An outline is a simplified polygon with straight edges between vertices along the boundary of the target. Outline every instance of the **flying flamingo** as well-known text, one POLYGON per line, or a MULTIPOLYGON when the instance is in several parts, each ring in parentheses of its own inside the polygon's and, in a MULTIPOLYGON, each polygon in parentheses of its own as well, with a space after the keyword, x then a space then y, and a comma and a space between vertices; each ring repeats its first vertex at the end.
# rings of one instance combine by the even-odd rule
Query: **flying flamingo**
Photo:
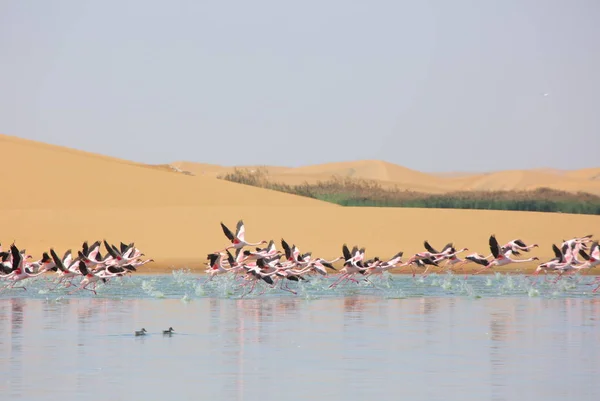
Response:
MULTIPOLYGON (((424 241, 425 248, 430 250, 425 252, 421 252, 417 253, 410 258, 407 262, 409 265, 412 264, 418 260, 423 260, 428 259, 426 260, 435 261, 434 260, 447 254, 448 248, 452 246, 452 244, 447 244, 444 248, 444 252, 437 252, 429 245, 427 241, 424 241)), ((435 264, 437 267, 437 263, 434 262, 434 266, 435 264)))
POLYGON ((254 258, 275 258, 279 259, 279 257, 283 252, 276 250, 274 241, 272 239, 266 248, 254 252, 247 250, 244 251, 244 255, 247 256, 247 259, 254 258))
POLYGON ((478 274, 481 272, 494 266, 502 266, 506 265, 510 263, 521 263, 530 262, 534 260, 539 260, 539 257, 531 257, 533 258, 519 260, 510 258, 508 255, 509 251, 506 252, 506 254, 502 253, 499 245, 494 235, 490 235, 489 242, 490 249, 494 258, 490 261, 485 258, 478 256, 468 256, 465 258, 469 260, 484 266, 483 268, 472 274, 478 274))
POLYGON ((228 227, 223 224, 223 222, 220 223, 223 231, 226 237, 230 240, 232 245, 229 246, 218 252, 222 252, 228 249, 234 248, 237 249, 241 248, 245 246, 257 246, 263 244, 267 244, 269 241, 263 240, 257 243, 251 243, 245 241, 245 228, 243 220, 239 220, 236 227, 236 234, 234 235, 228 227))
MULTIPOLYGON (((457 254, 468 250, 468 248, 463 248, 457 251, 452 246, 452 252, 442 257, 435 260, 435 262, 444 261, 445 263, 441 266, 447 271, 452 271, 453 269, 457 269, 457 271, 463 271, 462 266, 470 261, 468 258, 462 259, 457 256, 457 254)), ((465 272, 465 278, 467 278, 467 274, 465 272)), ((469 256, 477 256, 475 254, 469 256)))
POLYGON ((579 250, 579 254, 587 261, 583 264, 587 268, 592 268, 596 266, 600 265, 600 249, 599 244, 596 240, 591 246, 588 255, 583 249, 579 250))
MULTIPOLYGON (((592 268, 600 265, 600 249, 598 241, 594 241, 589 250, 589 255, 583 250, 579 250, 579 254, 586 260, 580 268, 592 268)), ((593 291, 594 293, 600 290, 600 283, 593 291)), ((600 281, 600 277, 598 277, 593 281, 596 283, 600 281)))
POLYGON ((246 293, 245 293, 240 297, 243 297, 253 291, 258 281, 261 280, 265 282, 270 286, 273 286, 274 282, 268 273, 263 272, 261 268, 257 266, 250 267, 246 267, 246 274, 243 278, 248 282, 242 285, 243 287, 249 283, 252 283, 250 290, 246 293))
POLYGON ((538 245, 538 244, 527 245, 520 239, 514 239, 502 246, 503 253, 506 253, 506 251, 511 250, 513 255, 518 255, 520 251, 529 252, 531 248, 532 249, 539 246, 538 245))
POLYGON ((532 275, 537 276, 543 270, 547 275, 548 270, 560 272, 565 272, 565 267, 571 265, 572 261, 572 255, 570 252, 570 247, 567 243, 563 243, 562 249, 559 249, 554 243, 552 246, 553 252, 555 253, 555 257, 548 261, 537 266, 537 267, 532 275))
POLYGON ((367 268, 363 266, 361 262, 364 257, 364 248, 358 250, 356 246, 353 249, 354 257, 345 243, 342 248, 343 253, 345 261, 343 268, 339 272, 340 276, 336 281, 329 286, 329 288, 334 288, 338 286, 341 282, 350 280, 358 283, 358 281, 352 277, 358 273, 365 274, 367 268))
POLYGON ((436 256, 441 257, 447 255, 449 255, 453 250, 455 251, 452 243, 449 243, 445 245, 441 252, 439 252, 434 248, 431 246, 427 240, 424 241, 424 245, 425 249, 431 254, 428 256, 436 256))
MULTIPOLYGON (((58 280, 58 284, 67 280, 75 277, 80 274, 78 270, 76 265, 78 261, 72 259, 72 255, 70 249, 66 251, 62 259, 60 259, 52 247, 50 253, 55 263, 55 267, 57 267, 57 272, 59 276, 58 280)), ((67 287, 71 285, 70 281, 67 286, 67 287)))
POLYGON ((40 275, 44 273, 44 272, 33 274, 27 272, 24 266, 24 261, 22 253, 19 250, 13 243, 10 248, 11 252, 12 260, 12 272, 3 278, 11 282, 1 289, 12 288, 21 288, 25 290, 27 288, 23 286, 19 287, 15 287, 16 283, 31 277, 35 277, 40 275))
POLYGON ((75 292, 82 290, 87 290, 91 291, 96 294, 95 288, 98 280, 102 280, 106 283, 106 278, 101 276, 100 274, 95 274, 88 270, 86 264, 83 260, 79 260, 78 264, 78 268, 80 273, 83 277, 79 287, 69 293, 69 296, 75 292), (93 289, 88 289, 87 287, 91 284, 93 284, 93 289))
POLYGON ((402 267, 408 265, 408 262, 400 265, 399 264, 403 255, 403 251, 400 251, 390 259, 385 262, 378 260, 373 264, 369 265, 366 270, 365 279, 372 275, 382 275, 386 271, 390 270, 397 267, 402 267))
POLYGON ((222 263, 223 257, 223 253, 213 253, 208 255, 209 262, 208 267, 204 272, 208 274, 209 278, 205 281, 203 285, 212 280, 217 275, 226 273, 232 269, 231 266, 229 269, 224 267, 222 263))

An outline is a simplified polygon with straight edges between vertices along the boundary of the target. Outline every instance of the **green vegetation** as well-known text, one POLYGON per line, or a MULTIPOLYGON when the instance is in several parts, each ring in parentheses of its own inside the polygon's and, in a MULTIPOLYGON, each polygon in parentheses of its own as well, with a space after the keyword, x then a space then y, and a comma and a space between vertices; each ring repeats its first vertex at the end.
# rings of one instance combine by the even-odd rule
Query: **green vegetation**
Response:
POLYGON ((541 188, 531 191, 459 191, 440 194, 431 194, 392 188, 383 188, 378 182, 363 179, 332 177, 330 180, 314 184, 290 185, 269 181, 267 168, 258 168, 254 170, 242 169, 234 169, 233 173, 226 174, 217 178, 234 182, 317 199, 345 206, 358 207, 364 206, 377 207, 403 207, 504 210, 571 213, 600 215, 600 197, 586 192, 573 193, 545 188, 541 188))

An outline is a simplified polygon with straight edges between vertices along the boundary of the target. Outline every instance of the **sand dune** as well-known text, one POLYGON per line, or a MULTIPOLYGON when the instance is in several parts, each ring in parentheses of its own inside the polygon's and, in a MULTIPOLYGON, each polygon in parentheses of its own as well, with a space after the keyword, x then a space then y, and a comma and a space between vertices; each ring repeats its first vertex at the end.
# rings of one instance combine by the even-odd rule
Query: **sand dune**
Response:
MULTIPOLYGON (((542 246, 533 253, 544 259, 552 257, 551 244, 564 238, 592 233, 600 224, 600 216, 490 211, 376 208, 346 208, 310 199, 233 183, 199 175, 191 176, 175 172, 167 166, 150 166, 11 137, 0 136, 4 152, 0 177, 7 189, 0 200, 0 214, 3 228, 0 234, 0 242, 6 245, 14 240, 36 258, 53 245, 60 253, 69 248, 78 250, 83 240, 106 239, 111 242, 134 241, 147 256, 155 259, 156 263, 144 266, 146 272, 168 271, 186 266, 200 271, 207 254, 226 245, 227 241, 219 226, 221 220, 233 228, 240 217, 246 222, 247 240, 275 239, 278 245, 282 237, 306 251, 328 258, 338 257, 343 243, 365 246, 369 256, 389 257, 401 249, 407 255, 423 250, 422 241, 428 238, 436 247, 453 240, 458 247, 466 246, 473 252, 488 253, 488 236, 494 232, 502 242, 518 237, 528 242, 537 242, 542 246)), ((362 174, 398 180, 397 172, 418 177, 421 173, 394 169, 384 165, 381 171, 369 166, 362 174)))
MULTIPOLYGON (((485 173, 443 173, 429 174, 409 169, 395 164, 377 160, 360 160, 358 161, 320 164, 293 168, 289 167, 263 166, 268 172, 268 180, 291 185, 312 184, 329 180, 333 177, 351 177, 375 181, 385 188, 395 188, 430 193, 445 193, 451 191, 533 190, 543 187, 572 192, 587 192, 600 196, 600 168, 593 168, 569 171, 547 168, 524 170, 508 170, 485 173)), ((233 171, 234 167, 226 167, 199 163, 177 162, 174 166, 199 174, 213 177, 233 171)), ((257 169, 259 166, 240 166, 240 168, 257 169)))
POLYGON ((569 177, 587 180, 594 181, 600 181, 600 168, 589 168, 587 169, 582 169, 565 172, 564 174, 569 177))
POLYGON ((321 180, 325 180, 332 176, 345 177, 352 177, 362 179, 396 183, 399 187, 406 188, 415 186, 423 188, 430 188, 434 191, 439 191, 444 184, 439 178, 431 175, 406 168, 395 164, 377 160, 362 160, 358 161, 331 163, 306 166, 290 169, 275 175, 279 178, 300 176, 307 177, 314 177, 321 180))
POLYGON ((91 156, 86 153, 12 138, 3 142, 3 167, 0 174, 0 178, 10 189, 19 186, 18 190, 5 191, 0 200, 0 209, 57 209, 105 207, 153 207, 226 205, 313 206, 333 208, 337 206, 306 198, 199 176, 190 176, 179 174, 167 169, 127 162, 116 159, 91 156))
POLYGON ((260 166, 256 165, 250 166, 223 166, 211 164, 181 161, 171 163, 171 165, 181 170, 190 172, 195 175, 210 177, 216 177, 223 174, 232 173, 236 168, 241 169, 256 170, 260 168, 265 169, 270 173, 278 174, 291 169, 290 167, 274 166, 260 166))
POLYGON ((451 187, 456 190, 476 190, 485 191, 508 190, 531 190, 542 187, 573 192, 582 191, 600 195, 600 181, 596 181, 584 179, 578 177, 574 178, 565 175, 549 172, 526 170, 507 170, 492 173, 449 179, 452 183, 451 187))

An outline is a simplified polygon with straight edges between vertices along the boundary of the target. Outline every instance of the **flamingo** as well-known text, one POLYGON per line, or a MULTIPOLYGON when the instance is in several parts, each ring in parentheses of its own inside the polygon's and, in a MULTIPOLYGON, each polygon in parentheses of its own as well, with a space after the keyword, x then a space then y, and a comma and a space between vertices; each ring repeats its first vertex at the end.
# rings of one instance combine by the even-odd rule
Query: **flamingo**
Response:
POLYGON ((397 267, 402 267, 408 265, 408 263, 405 263, 398 266, 400 262, 403 255, 403 251, 400 251, 386 262, 382 262, 378 260, 373 264, 367 267, 365 275, 366 278, 372 275, 382 275, 386 271, 390 270, 397 267))
MULTIPOLYGON (((600 249, 598 241, 594 241, 591 246, 589 250, 589 254, 584 251, 583 249, 579 250, 579 254, 586 260, 581 266, 582 270, 584 268, 590 269, 600 265, 600 249)), ((595 293, 600 289, 600 284, 592 291, 595 293)), ((596 283, 600 281, 600 277, 598 277, 593 281, 596 283)))
POLYGON ((204 284, 212 280, 215 276, 229 272, 233 268, 225 268, 222 263, 223 255, 222 253, 214 253, 208 255, 209 263, 208 267, 205 271, 209 276, 209 277, 204 284))
POLYGON ((276 250, 274 241, 272 239, 268 244, 268 245, 265 249, 257 250, 256 252, 248 251, 249 250, 244 251, 244 254, 249 257, 260 258, 273 258, 283 254, 282 253, 281 251, 276 250))
POLYGON ((561 267, 570 264, 571 260, 569 257, 569 261, 566 260, 566 256, 570 248, 568 244, 563 243, 562 250, 558 248, 554 243, 552 246, 553 251, 555 254, 555 258, 553 258, 547 262, 538 265, 536 269, 532 275, 536 276, 543 270, 547 274, 548 270, 557 271, 561 267))
POLYGON ((361 262, 364 257, 365 248, 361 248, 360 250, 355 246, 352 253, 349 250, 346 244, 343 244, 342 251, 344 256, 345 262, 343 268, 339 272, 340 276, 336 281, 329 286, 329 288, 334 288, 338 286, 341 282, 350 280, 357 283, 359 282, 352 277, 358 273, 364 274, 367 268, 363 266, 361 262))
POLYGON ((7 275, 3 277, 7 280, 11 282, 1 289, 12 288, 21 288, 26 290, 26 286, 15 287, 16 283, 31 277, 35 277, 43 274, 43 272, 34 274, 28 273, 24 266, 24 259, 22 254, 16 246, 13 243, 10 248, 12 259, 12 271, 7 275))
POLYGON ((600 265, 600 249, 598 241, 595 241, 591 246, 588 255, 583 249, 579 250, 579 254, 587 261, 582 264, 587 268, 592 268, 596 266, 600 265))
POLYGON ((467 256, 466 259, 470 260, 483 266, 483 268, 472 274, 478 274, 481 272, 494 266, 502 266, 506 265, 510 263, 522 263, 529 262, 540 259, 537 257, 531 257, 533 258, 519 260, 510 258, 508 255, 511 251, 510 250, 506 251, 506 254, 502 253, 499 245, 495 237, 495 235, 491 235, 489 239, 489 245, 494 259, 490 260, 476 256, 467 256))
POLYGON ((252 284, 250 290, 246 293, 245 293, 240 297, 243 297, 253 291, 258 281, 261 280, 265 282, 271 286, 275 283, 268 273, 264 273, 260 267, 256 266, 247 266, 246 269, 247 271, 244 277, 247 283, 241 286, 246 285, 251 282, 252 284))
POLYGON ((228 249, 234 248, 236 249, 241 248, 245 246, 256 246, 269 243, 264 239, 257 243, 251 243, 245 241, 245 228, 243 220, 239 220, 236 227, 236 233, 234 236, 229 227, 225 226, 223 222, 220 223, 223 231, 226 237, 231 241, 231 245, 218 252, 222 252, 228 249))
POLYGON ((342 259, 342 257, 337 258, 330 261, 327 261, 321 258, 314 259, 309 262, 307 268, 316 272, 326 277, 328 273, 326 269, 327 268, 337 271, 337 270, 333 265, 335 262, 342 259))
POLYGON ((57 268, 57 272, 59 276, 58 280, 58 284, 64 282, 68 279, 71 279, 79 274, 75 267, 77 260, 73 260, 72 257, 71 251, 70 249, 66 251, 62 259, 60 259, 52 247, 50 253, 54 261, 57 268))
MULTIPOLYGON (((408 264, 412 264, 418 260, 422 260, 426 259, 430 261, 434 261, 437 257, 438 258, 445 255, 448 249, 453 244, 447 244, 444 248, 444 252, 431 252, 435 250, 428 243, 426 240, 424 243, 426 249, 430 249, 429 251, 417 253, 410 258, 407 262, 408 264)), ((437 267, 437 263, 434 262, 434 266, 435 264, 437 267)))
MULTIPOLYGON (((436 263, 442 260, 446 262, 441 266, 447 271, 451 271, 455 269, 462 271, 463 270, 462 266, 470 261, 468 258, 462 259, 457 256, 457 254, 468 250, 468 248, 463 248, 457 251, 452 247, 453 252, 435 260, 436 263)), ((469 256, 477 256, 475 253, 469 256)), ((465 279, 467 276, 465 272, 465 279)))
POLYGON ((439 252, 434 248, 431 246, 427 240, 424 241, 424 246, 426 250, 430 253, 429 257, 434 256, 436 256, 441 257, 449 254, 452 253, 453 249, 453 244, 449 243, 445 245, 441 252, 439 252))
POLYGON ((520 251, 529 252, 531 248, 532 249, 539 246, 538 245, 538 244, 527 245, 520 239, 514 239, 502 246, 503 253, 506 253, 507 250, 511 250, 513 255, 518 255, 520 251))

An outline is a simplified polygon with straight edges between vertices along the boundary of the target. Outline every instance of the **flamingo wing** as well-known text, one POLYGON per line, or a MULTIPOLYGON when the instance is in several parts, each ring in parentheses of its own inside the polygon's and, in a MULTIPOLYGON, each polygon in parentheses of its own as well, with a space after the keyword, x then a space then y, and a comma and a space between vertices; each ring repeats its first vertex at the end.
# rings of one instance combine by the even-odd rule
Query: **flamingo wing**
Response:
POLYGON ((465 259, 469 260, 473 262, 484 266, 488 266, 489 262, 488 260, 484 258, 480 258, 475 256, 467 256, 465 259))
POLYGON ((563 254, 561 250, 554 244, 553 243, 552 248, 556 257, 560 260, 562 260, 563 256, 563 254))
POLYGON ((347 245, 345 243, 342 248, 344 259, 346 261, 347 261, 352 258, 352 256, 349 250, 347 245))
POLYGON ((453 243, 447 243, 442 250, 442 253, 448 250, 449 249, 452 251, 450 252, 455 252, 455 250, 453 246, 453 243))
POLYGON ((12 257, 12 261, 13 267, 12 266, 13 271, 18 269, 22 267, 23 260, 23 256, 17 247, 13 244, 12 244, 10 248, 12 257))
POLYGON ((229 265, 232 266, 235 264, 235 260, 233 256, 227 248, 226 252, 228 256, 227 257, 229 265))
POLYGON ((236 230, 236 237, 242 241, 245 241, 245 227, 242 219, 237 223, 236 230))
POLYGON ((237 250, 236 248, 235 258, 236 262, 241 263, 241 261, 245 255, 242 250, 242 248, 238 248, 237 250))
POLYGON ((495 235, 491 235, 489 239, 489 245, 494 258, 498 258, 498 257, 500 254, 500 248, 497 241, 495 237, 495 235))
POLYGON ((51 248, 50 251, 51 256, 55 263, 56 267, 62 271, 66 271, 66 269, 63 263, 63 262, 58 256, 54 250, 54 249, 51 248))
POLYGON ((281 241, 282 248, 284 249, 286 259, 290 260, 292 256, 291 248, 290 248, 288 243, 282 238, 281 241))
POLYGON ((110 273, 115 274, 126 272, 124 271, 126 270, 121 267, 113 266, 108 266, 106 270, 110 273))
POLYGON ((119 253, 105 240, 104 239, 104 244, 107 251, 112 257, 116 259, 120 257, 119 253))
POLYGON ((226 237, 232 242, 235 240, 235 236, 233 234, 230 229, 221 222, 221 224, 220 222, 223 231, 226 237))
POLYGON ((83 276, 87 276, 89 273, 89 272, 85 263, 83 260, 80 260, 78 266, 80 272, 83 276))
POLYGON ((593 243, 590 249, 590 255, 596 260, 600 260, 600 249, 599 244, 597 241, 593 243))
POLYGON ((218 259, 220 255, 218 254, 214 254, 214 253, 208 255, 210 262, 209 261, 211 269, 215 269, 217 268, 216 265, 218 259))
MULTIPOLYGON (((520 247, 526 248, 528 246, 520 239, 516 239, 513 241, 511 241, 515 244, 520 247)), ((524 250, 527 251, 529 250, 524 250)))
POLYGON ((433 260, 434 259, 428 258, 424 258, 423 260, 422 258, 422 263, 429 265, 439 266, 438 265, 438 263, 433 260))
POLYGON ((438 254, 439 252, 430 245, 426 239, 424 242, 424 246, 427 251, 434 254, 438 254))

